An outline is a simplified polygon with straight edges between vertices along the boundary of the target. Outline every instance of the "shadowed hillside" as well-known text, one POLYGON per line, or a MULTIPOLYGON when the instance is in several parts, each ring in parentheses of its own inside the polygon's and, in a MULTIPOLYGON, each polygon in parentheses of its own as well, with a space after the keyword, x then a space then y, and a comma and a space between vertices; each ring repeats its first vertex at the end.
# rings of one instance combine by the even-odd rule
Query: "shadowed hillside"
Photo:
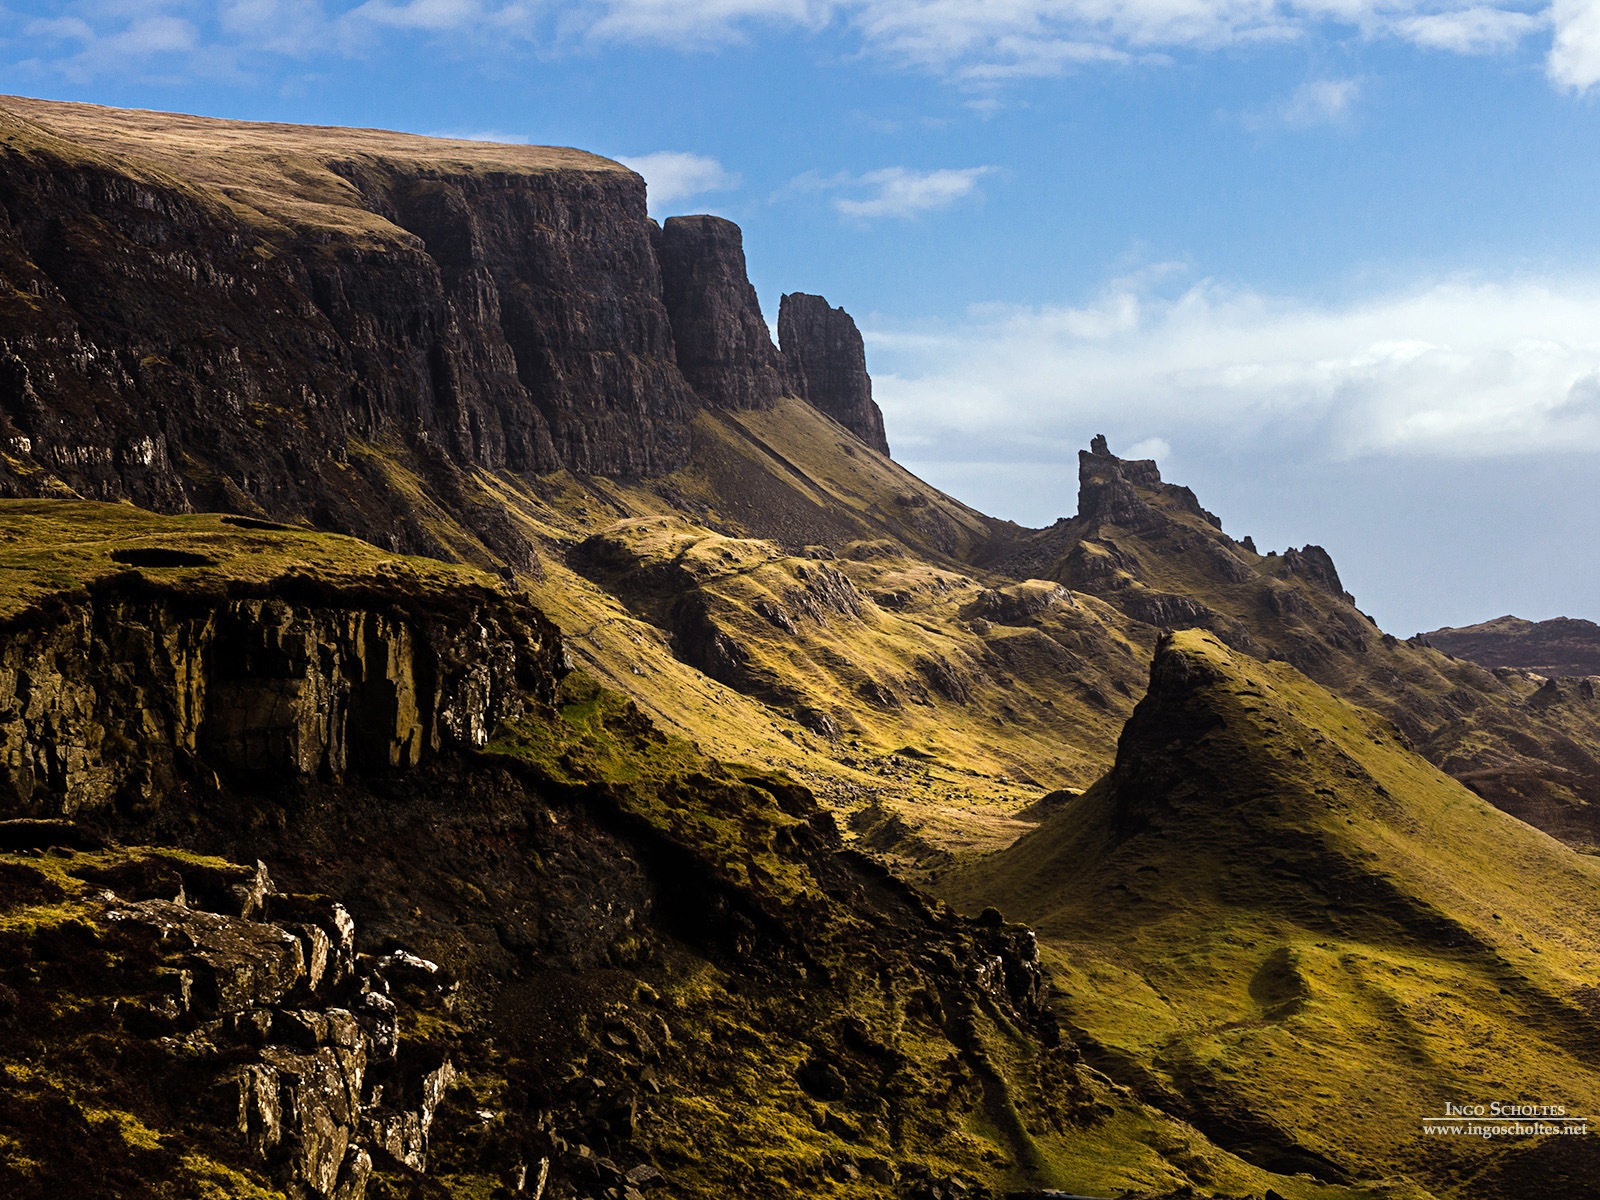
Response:
POLYGON ((965 920, 849 847, 807 789, 772 771, 721 762, 655 727, 633 703, 570 668, 553 627, 519 594, 470 569, 400 558, 346 539, 229 517, 160 518, 125 506, 32 501, 1 504, 0 707, 0 1189, 7 1197, 293 1197, 308 1200, 525 1194, 595 1199, 660 1188, 668 1196, 970 1197, 1027 1185, 1166 1190, 1195 1181, 1301 1200, 1353 1200, 1364 1193, 1264 1173, 1109 1083, 1058 1032, 1032 933, 988 919, 965 920))

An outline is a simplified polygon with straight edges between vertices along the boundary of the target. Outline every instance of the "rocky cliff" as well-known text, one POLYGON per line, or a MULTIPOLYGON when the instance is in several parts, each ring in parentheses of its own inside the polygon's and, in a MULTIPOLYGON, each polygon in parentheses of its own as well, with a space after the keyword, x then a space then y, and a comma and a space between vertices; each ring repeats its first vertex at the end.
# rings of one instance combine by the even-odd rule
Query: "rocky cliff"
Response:
POLYGON ((10 593, 0 605, 0 815, 72 816, 109 808, 147 812, 189 787, 204 787, 220 773, 241 780, 337 780, 349 772, 411 767, 443 753, 481 747, 500 723, 520 713, 528 697, 549 697, 566 666, 559 635, 536 609, 481 576, 428 576, 347 539, 255 531, 209 518, 192 532, 94 505, 41 502, 6 506, 11 572, 19 572, 17 542, 39 553, 37 539, 52 538, 54 555, 43 560, 40 595, 10 593), (338 555, 340 571, 313 574, 316 555, 338 555))
POLYGON ((646 215, 643 180, 617 163, 574 150, 458 142, 388 133, 240 123, 11 98, 0 107, 0 494, 125 499, 162 511, 229 510, 309 522, 405 550, 459 558, 463 551, 417 505, 418 490, 502 562, 531 568, 533 551, 471 477, 474 471, 577 471, 630 479, 667 473, 687 463, 693 414, 704 408, 766 408, 785 390, 783 369, 746 277, 738 227, 714 217, 673 218, 659 231, 646 215))
POLYGON ((747 275, 741 232, 734 223, 715 216, 669 217, 654 240, 662 274, 664 299, 671 318, 678 366, 693 388, 709 406, 724 409, 761 409, 771 407, 785 390, 778 356, 747 275))
POLYGON ((831 308, 823 297, 793 292, 781 298, 779 318, 780 345, 795 382, 796 390, 811 404, 857 435, 863 442, 887 456, 889 450, 881 412, 872 398, 871 381, 866 369, 864 344, 853 319, 841 308, 831 308))

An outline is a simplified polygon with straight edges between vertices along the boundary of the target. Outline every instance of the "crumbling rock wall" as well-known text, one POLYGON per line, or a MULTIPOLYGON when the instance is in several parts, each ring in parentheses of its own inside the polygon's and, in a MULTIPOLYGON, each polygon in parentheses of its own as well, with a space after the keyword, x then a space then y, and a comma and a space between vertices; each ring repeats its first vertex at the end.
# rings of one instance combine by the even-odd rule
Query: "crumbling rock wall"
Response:
POLYGON ((242 1159, 295 1200, 362 1200, 375 1164, 426 1170, 433 1117, 457 1072, 445 1049, 409 1041, 400 1031, 400 1008, 451 1010, 456 984, 439 966, 400 950, 377 956, 356 953, 356 922, 341 905, 326 898, 279 893, 259 863, 253 878, 243 868, 218 868, 155 855, 84 873, 103 889, 82 910, 102 931, 64 951, 39 940, 23 949, 40 959, 35 969, 67 979, 80 1003, 104 990, 118 999, 98 1012, 102 1040, 140 1039, 154 1051, 147 1069, 189 1119, 188 1139, 224 1157, 242 1159), (207 887, 237 878, 232 887, 207 887))
POLYGON ((498 593, 464 594, 462 611, 451 613, 369 599, 280 595, 233 596, 208 601, 126 584, 108 586, 0 638, 0 814, 71 815, 113 805, 147 807, 178 782, 219 772, 240 779, 336 779, 351 771, 409 767, 446 749, 481 747, 499 722, 521 712, 524 694, 548 695, 565 667, 558 633, 534 610, 498 593))

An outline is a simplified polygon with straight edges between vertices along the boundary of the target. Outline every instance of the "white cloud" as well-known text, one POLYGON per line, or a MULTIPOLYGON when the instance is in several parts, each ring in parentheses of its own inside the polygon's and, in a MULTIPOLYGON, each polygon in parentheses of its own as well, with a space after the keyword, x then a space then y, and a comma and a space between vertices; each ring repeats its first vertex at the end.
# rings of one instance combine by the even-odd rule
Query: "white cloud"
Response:
POLYGON ((698 46, 739 40, 742 28, 752 25, 773 25, 816 28, 827 23, 839 5, 835 0, 603 0, 599 7, 601 15, 586 26, 590 37, 659 42, 683 46, 698 46))
POLYGON ((1600 6, 1592 0, 1554 0, 1550 10, 1555 33, 1547 64, 1548 76, 1560 87, 1580 92, 1586 91, 1600 81, 1600 6))
POLYGON ((1123 452, 1123 456, 1130 459, 1153 459, 1159 462, 1170 457, 1172 450, 1170 443, 1160 437, 1151 437, 1132 444, 1123 452))
POLYGON ((695 196, 736 189, 742 181, 738 174, 729 171, 715 158, 693 153, 673 151, 660 151, 638 156, 619 156, 619 160, 646 179, 649 208, 653 215, 662 211, 662 206, 695 196))
POLYGON ((1137 439, 1154 425, 1171 447, 1205 447, 1218 441, 1292 448, 1292 453, 1336 460, 1385 455, 1467 458, 1555 450, 1600 450, 1600 279, 1554 283, 1453 281, 1337 307, 1303 305, 1203 281, 1173 295, 1158 295, 1148 279, 1114 281, 1095 302, 1075 307, 979 310, 963 328, 869 328, 876 394, 910 459, 971 461, 983 447, 993 462, 1064 460, 1092 433, 1104 430, 1137 439))
MULTIPOLYGON (((968 0, 602 0, 599 17, 586 28, 590 36, 651 40, 683 45, 733 41, 760 27, 815 30, 831 23, 855 29, 867 49, 901 61, 945 72, 967 82, 992 83, 1014 78, 1055 75, 1085 64, 1163 59, 1167 51, 1301 40, 1324 28, 1353 30, 1367 37, 1387 35, 1435 49, 1471 54, 1508 50, 1548 21, 1543 13, 1530 13, 1524 0, 1491 3, 1442 0, 986 0, 982 4, 968 0)), ((1555 0, 1578 8, 1588 0, 1555 0)))
POLYGON ((368 0, 348 14, 346 20, 351 23, 366 21, 378 25, 421 31, 442 31, 460 29, 483 24, 488 12, 475 0, 409 0, 398 4, 388 0, 368 0))
POLYGON ((887 217, 906 219, 947 208, 961 200, 977 194, 977 180, 994 171, 994 167, 948 168, 921 171, 900 166, 893 166, 855 175, 843 173, 827 178, 814 171, 798 177, 786 187, 785 192, 823 191, 842 191, 860 194, 838 196, 831 202, 836 211, 850 218, 864 221, 887 217))
POLYGON ((1300 86, 1291 96, 1269 109, 1247 114, 1243 120, 1247 128, 1262 129, 1280 126, 1292 129, 1305 129, 1321 126, 1346 124, 1361 93, 1360 80, 1346 78, 1308 81, 1300 86))
POLYGON ((1546 15, 1489 6, 1479 6, 1468 9, 1425 13, 1397 20, 1393 29, 1397 36, 1421 46, 1464 54, 1485 54, 1505 51, 1514 47, 1526 37, 1548 23, 1546 15))

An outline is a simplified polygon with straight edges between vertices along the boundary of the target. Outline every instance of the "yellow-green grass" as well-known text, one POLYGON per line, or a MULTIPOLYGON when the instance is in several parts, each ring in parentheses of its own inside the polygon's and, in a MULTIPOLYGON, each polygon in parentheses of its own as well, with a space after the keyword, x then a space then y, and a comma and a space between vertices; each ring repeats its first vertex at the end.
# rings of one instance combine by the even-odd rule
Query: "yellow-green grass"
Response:
POLYGON ((1287 666, 1234 655, 1208 634, 1176 634, 1160 672, 1204 681, 1146 701, 1124 738, 1116 771, 1011 849, 953 876, 948 889, 965 904, 992 903, 1039 928, 1057 984, 1059 1010, 1113 1072, 1256 1114, 1302 1145, 1369 1179, 1409 1172, 1443 1194, 1471 1197, 1470 1178, 1509 1143, 1423 1136, 1420 1122, 1450 1103, 1530 1102, 1590 1113, 1600 1102, 1600 1040, 1585 1007, 1600 969, 1600 865, 1488 805, 1409 750, 1388 721, 1337 699, 1287 666), (1155 797, 1138 791, 1152 777, 1168 780, 1155 797))
POLYGON ((266 585, 287 578, 301 578, 329 589, 389 586, 420 599, 462 586, 500 587, 494 578, 474 569, 386 552, 358 539, 219 515, 159 516, 129 505, 59 500, 0 500, 0 621, 10 620, 54 597, 79 594, 95 583, 136 576, 169 590, 212 593, 231 584, 266 585))

